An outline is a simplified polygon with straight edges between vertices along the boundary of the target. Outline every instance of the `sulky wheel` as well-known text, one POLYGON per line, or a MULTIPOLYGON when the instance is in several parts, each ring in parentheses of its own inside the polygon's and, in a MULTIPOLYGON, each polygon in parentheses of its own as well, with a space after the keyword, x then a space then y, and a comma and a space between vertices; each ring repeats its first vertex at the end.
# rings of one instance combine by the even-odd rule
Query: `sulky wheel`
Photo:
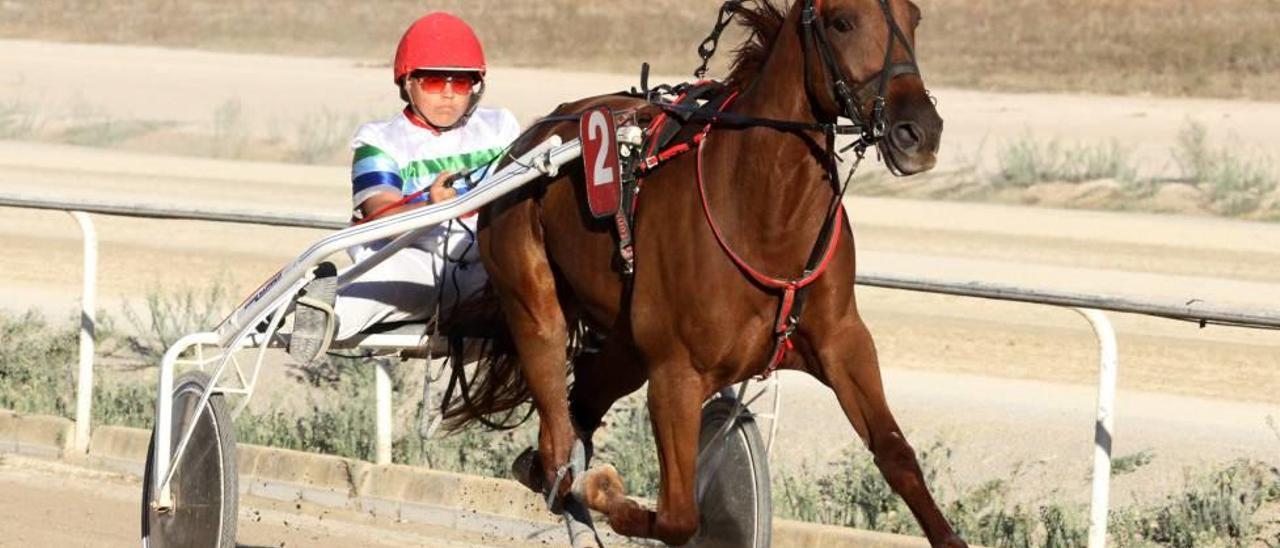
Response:
MULTIPOLYGON (((706 484, 699 500, 701 521, 697 535, 685 546, 703 548, 719 547, 730 548, 764 548, 770 546, 772 517, 770 479, 766 451, 755 422, 749 411, 745 410, 736 418, 736 423, 720 441, 723 446, 712 454, 706 464, 698 468, 699 484, 706 484), (712 477, 700 477, 709 472, 712 477)), ((703 406, 700 442, 700 451, 704 451, 731 416, 736 405, 736 399, 729 397, 717 397, 703 406)))
POLYGON ((152 504, 154 487, 152 479, 155 455, 155 441, 154 430, 146 461, 142 502, 142 543, 145 548, 189 547, 194 548, 231 548, 235 546, 237 507, 237 479, 234 430, 221 393, 211 396, 204 411, 196 418, 196 407, 210 383, 209 375, 195 370, 179 376, 174 383, 171 445, 176 450, 189 424, 198 421, 169 485, 173 502, 170 508, 158 509, 152 504))

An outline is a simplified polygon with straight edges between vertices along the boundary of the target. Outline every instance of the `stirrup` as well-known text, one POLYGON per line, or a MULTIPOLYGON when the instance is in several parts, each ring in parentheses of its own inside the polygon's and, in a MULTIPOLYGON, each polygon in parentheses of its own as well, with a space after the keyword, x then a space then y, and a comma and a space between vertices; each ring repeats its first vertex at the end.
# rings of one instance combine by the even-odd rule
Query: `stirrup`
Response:
POLYGON ((322 262, 313 270, 314 278, 305 285, 295 301, 293 328, 289 338, 288 352, 299 364, 306 365, 311 363, 320 355, 327 351, 333 341, 336 329, 336 314, 333 307, 336 299, 337 285, 337 269, 331 262, 322 262))

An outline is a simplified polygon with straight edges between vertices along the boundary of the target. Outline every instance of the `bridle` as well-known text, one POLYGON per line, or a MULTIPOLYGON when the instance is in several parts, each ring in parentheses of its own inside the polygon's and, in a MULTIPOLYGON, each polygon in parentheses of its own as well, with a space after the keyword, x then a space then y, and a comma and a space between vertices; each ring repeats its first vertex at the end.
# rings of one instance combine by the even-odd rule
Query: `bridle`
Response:
MULTIPOLYGON (((828 37, 821 13, 822 0, 805 0, 800 17, 804 58, 806 90, 812 100, 818 97, 808 73, 810 52, 815 51, 825 75, 831 83, 829 91, 837 104, 837 117, 842 116, 852 122, 853 126, 841 126, 833 124, 819 124, 815 126, 830 133, 859 135, 859 140, 847 148, 854 148, 860 158, 865 150, 878 144, 887 134, 887 114, 885 110, 885 96, 890 82, 900 76, 920 74, 914 50, 894 15, 888 0, 877 0, 889 30, 882 69, 854 87, 849 83, 854 81, 842 67, 828 37), (906 49, 908 61, 896 63, 892 61, 894 46, 899 43, 906 49), (871 105, 869 116, 864 116, 862 105, 871 105)), ((746 0, 726 0, 721 7, 715 27, 699 46, 698 53, 702 62, 693 75, 700 80, 706 76, 708 62, 715 54, 721 34, 731 23, 735 9, 741 6, 746 0)), ((773 121, 766 121, 766 125, 780 125, 773 121)), ((889 162, 891 169, 897 172, 898 168, 889 162)))
MULTIPOLYGON (((920 74, 913 48, 896 20, 888 0, 878 0, 889 30, 882 69, 865 80, 855 88, 850 87, 850 79, 840 64, 833 50, 820 14, 821 0, 805 0, 805 5, 801 13, 801 25, 806 53, 806 76, 808 69, 808 50, 811 46, 817 53, 826 75, 832 83, 831 90, 843 116, 862 128, 861 141, 865 146, 872 146, 886 135, 887 127, 885 108, 885 96, 890 81, 900 76, 920 74), (909 57, 906 62, 893 63, 892 58, 895 44, 900 42, 909 57), (870 120, 864 119, 861 106, 871 104, 870 120)), ((806 78, 806 86, 811 86, 812 79, 806 78)), ((810 96, 814 96, 813 90, 809 89, 810 96)))

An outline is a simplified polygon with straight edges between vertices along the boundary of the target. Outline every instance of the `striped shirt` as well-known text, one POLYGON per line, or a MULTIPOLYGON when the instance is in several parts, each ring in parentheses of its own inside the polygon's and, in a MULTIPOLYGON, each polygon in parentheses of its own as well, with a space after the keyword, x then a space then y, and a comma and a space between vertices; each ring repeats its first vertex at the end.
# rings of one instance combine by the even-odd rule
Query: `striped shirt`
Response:
MULTIPOLYGON (((429 187, 441 172, 457 173, 487 166, 500 156, 521 131, 510 110, 478 108, 463 126, 439 133, 415 124, 403 111, 387 120, 366 123, 357 130, 352 142, 354 153, 351 178, 353 208, 357 211, 363 202, 380 193, 392 193, 398 199, 429 187)), ((482 170, 468 179, 459 180, 454 186, 460 195, 465 193, 486 175, 482 170)), ((446 230, 455 231, 464 227, 449 229, 443 226, 429 240, 441 237, 446 230)), ((472 232, 475 221, 474 217, 464 220, 472 232)), ((425 193, 413 202, 428 201, 425 193)), ((425 241, 422 247, 432 250, 433 245, 425 241)), ((377 243, 366 248, 381 247, 377 243)), ((352 255, 364 255, 354 250, 352 255)))
MULTIPOLYGON (((458 173, 487 165, 499 156, 519 134, 519 127, 513 115, 505 109, 478 108, 464 126, 437 134, 430 130, 416 125, 402 112, 385 121, 367 123, 357 131, 353 140, 352 189, 353 207, 357 208, 370 197, 381 192, 390 192, 402 197, 427 188, 441 172, 458 173)), ((460 195, 469 190, 475 181, 463 180, 454 185, 460 195)), ((424 194, 415 201, 424 201, 428 198, 424 194)), ((483 173, 473 178, 478 181, 483 173)))

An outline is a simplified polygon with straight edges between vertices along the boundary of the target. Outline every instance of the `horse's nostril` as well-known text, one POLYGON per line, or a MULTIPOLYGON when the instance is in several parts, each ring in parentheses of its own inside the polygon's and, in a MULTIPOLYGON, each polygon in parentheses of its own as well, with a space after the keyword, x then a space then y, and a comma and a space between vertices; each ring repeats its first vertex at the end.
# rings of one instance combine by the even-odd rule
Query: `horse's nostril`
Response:
POLYGON ((905 151, 909 151, 919 146, 923 139, 921 132, 917 124, 909 122, 895 124, 891 132, 891 137, 897 147, 905 151))

